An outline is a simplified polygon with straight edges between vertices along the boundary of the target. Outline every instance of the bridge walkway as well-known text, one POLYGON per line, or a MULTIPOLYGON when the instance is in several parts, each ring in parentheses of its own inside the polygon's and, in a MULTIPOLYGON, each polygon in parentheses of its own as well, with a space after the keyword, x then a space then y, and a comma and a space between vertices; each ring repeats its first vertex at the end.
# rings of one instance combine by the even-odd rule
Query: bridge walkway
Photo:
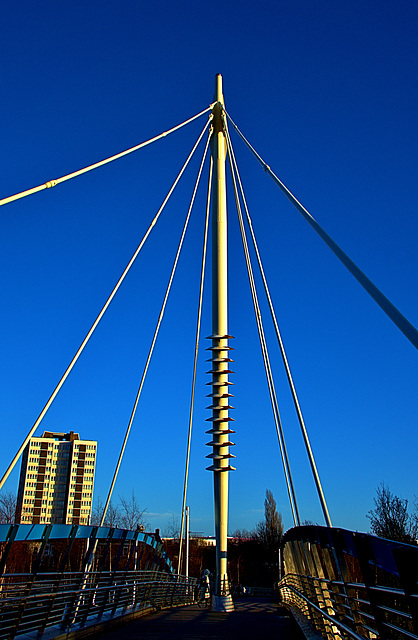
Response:
POLYGON ((256 599, 246 598, 235 600, 235 611, 228 613, 219 613, 204 609, 200 609, 195 605, 160 611, 123 624, 123 632, 120 625, 94 635, 101 640, 132 640, 158 640, 166 638, 170 640, 198 640, 202 639, 217 640, 306 640, 296 623, 287 610, 269 599, 256 599))

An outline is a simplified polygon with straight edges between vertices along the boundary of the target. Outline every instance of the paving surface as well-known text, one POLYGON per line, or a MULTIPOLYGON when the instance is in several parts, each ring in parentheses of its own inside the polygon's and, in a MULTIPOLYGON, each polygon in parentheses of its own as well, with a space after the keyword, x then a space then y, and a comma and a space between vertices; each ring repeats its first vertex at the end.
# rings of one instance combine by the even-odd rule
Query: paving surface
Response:
POLYGON ((101 640, 199 640, 203 639, 220 640, 304 640, 304 636, 286 609, 280 607, 275 603, 269 600, 251 599, 235 600, 235 611, 230 613, 217 613, 203 609, 199 609, 196 605, 158 612, 110 629, 95 636, 101 640))

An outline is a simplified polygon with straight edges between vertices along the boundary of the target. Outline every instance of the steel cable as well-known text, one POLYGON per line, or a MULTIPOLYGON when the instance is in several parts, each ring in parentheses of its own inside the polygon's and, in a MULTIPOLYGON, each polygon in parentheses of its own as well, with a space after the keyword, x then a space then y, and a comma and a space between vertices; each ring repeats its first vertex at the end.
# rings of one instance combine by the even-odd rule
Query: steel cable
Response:
POLYGON ((228 131, 226 126, 228 149, 228 154, 233 182, 236 203, 245 257, 256 319, 259 335, 260 343, 266 374, 276 428, 290 503, 295 526, 300 525, 300 520, 296 497, 290 467, 280 415, 268 351, 258 298, 248 245, 237 186, 237 182, 235 173, 237 169, 236 163, 228 131))
MULTIPOLYGON (((159 316, 141 379, 131 414, 118 460, 104 509, 101 521, 101 526, 103 526, 104 519, 109 505, 127 442, 136 412, 144 383, 162 321, 177 266, 191 214, 205 159, 207 152, 209 142, 208 138, 199 170, 185 222, 183 228, 177 251, 166 290, 159 316)), ((201 134, 193 150, 196 148, 209 124, 208 122, 201 134)))
POLYGON ((212 185, 213 160, 211 156, 209 175, 205 222, 204 237, 202 255, 200 284, 197 321, 196 326, 195 353, 194 358, 192 386, 189 417, 188 436, 186 460, 182 507, 178 564, 177 572, 180 576, 182 554, 182 550, 187 491, 191 443, 195 390, 197 363, 198 349, 200 337, 201 319, 203 296, 205 270, 210 208, 210 197, 212 185))
POLYGON ((92 335, 104 314, 112 301, 146 241, 162 212, 166 204, 190 161, 200 141, 209 125, 210 119, 206 124, 198 138, 172 186, 131 259, 115 286, 106 302, 83 341, 56 387, 35 422, 8 468, 0 481, 0 490, 10 474, 33 433, 35 432, 77 361, 92 335))
POLYGON ((280 350, 294 404, 306 449, 318 495, 327 526, 331 527, 331 521, 322 486, 319 476, 305 423, 288 361, 270 293, 262 262, 251 219, 245 197, 238 169, 236 168, 237 174, 247 219, 263 283, 280 350))
POLYGON ((45 189, 51 188, 61 183, 95 169, 129 154, 142 148, 166 136, 191 122, 210 110, 212 108, 209 107, 175 127, 129 149, 114 155, 108 158, 71 173, 60 178, 48 181, 46 183, 5 198, 0 200, 0 206, 4 205, 22 198, 33 194, 45 189))
POLYGON ((225 113, 239 135, 256 158, 263 168, 266 173, 268 173, 275 183, 310 225, 367 292, 375 301, 398 328, 418 350, 418 331, 396 307, 360 269, 339 246, 326 232, 313 217, 274 173, 248 141, 239 129, 227 112, 225 113))

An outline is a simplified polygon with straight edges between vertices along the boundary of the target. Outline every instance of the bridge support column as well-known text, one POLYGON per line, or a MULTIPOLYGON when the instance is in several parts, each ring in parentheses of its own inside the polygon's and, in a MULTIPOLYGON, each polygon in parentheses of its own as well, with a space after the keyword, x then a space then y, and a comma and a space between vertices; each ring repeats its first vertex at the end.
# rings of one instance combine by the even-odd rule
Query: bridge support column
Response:
POLYGON ((229 405, 229 364, 228 327, 227 264, 227 220, 225 166, 226 158, 226 140, 222 113, 223 107, 222 78, 219 73, 216 77, 215 103, 213 110, 213 126, 211 140, 211 148, 214 172, 212 210, 212 332, 211 360, 212 388, 212 418, 212 428, 207 433, 212 434, 213 440, 208 444, 213 447, 213 452, 208 457, 212 459, 213 463, 209 470, 213 471, 214 481, 214 498, 216 545, 216 579, 215 592, 211 609, 218 611, 231 611, 233 606, 229 588, 227 569, 228 487, 229 470, 233 469, 229 464, 229 460, 232 456, 229 452, 229 434, 234 432, 229 429, 231 419, 228 415, 229 405))

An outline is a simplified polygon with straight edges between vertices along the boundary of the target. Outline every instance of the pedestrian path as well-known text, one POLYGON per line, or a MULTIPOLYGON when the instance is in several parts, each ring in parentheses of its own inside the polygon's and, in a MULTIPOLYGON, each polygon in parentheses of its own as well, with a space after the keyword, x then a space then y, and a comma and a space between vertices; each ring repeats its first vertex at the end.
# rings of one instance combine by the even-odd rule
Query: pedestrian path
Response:
POLYGON ((204 609, 200 609, 195 605, 157 612, 100 633, 97 637, 101 640, 136 640, 204 640, 304 640, 304 636, 288 611, 270 600, 254 599, 246 598, 235 601, 235 610, 230 613, 217 613, 204 609))

